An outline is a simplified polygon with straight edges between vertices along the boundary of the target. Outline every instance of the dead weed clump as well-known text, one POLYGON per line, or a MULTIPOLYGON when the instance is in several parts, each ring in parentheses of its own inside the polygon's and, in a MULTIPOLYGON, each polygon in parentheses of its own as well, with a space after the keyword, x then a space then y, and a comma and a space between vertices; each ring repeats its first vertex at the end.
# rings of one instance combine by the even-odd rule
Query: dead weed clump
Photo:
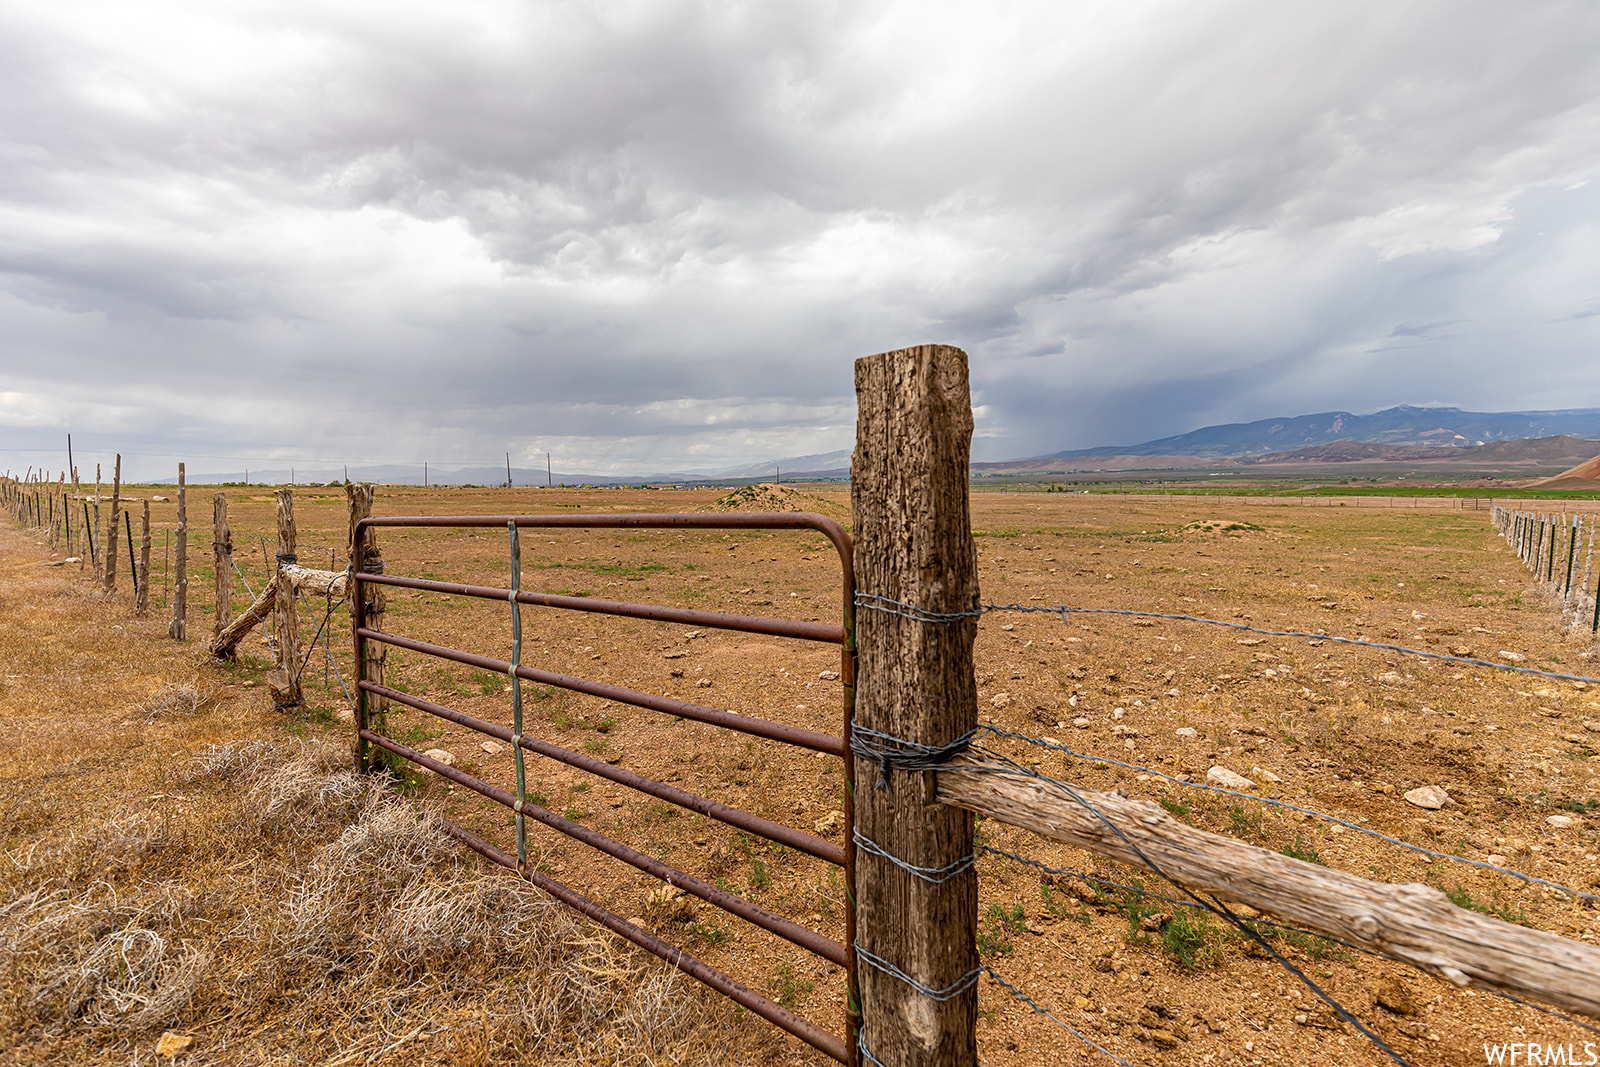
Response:
POLYGON ((523 881, 486 869, 445 835, 427 813, 349 772, 342 748, 324 743, 254 742, 212 747, 181 782, 198 824, 135 813, 11 854, 0 918, 0 1033, 36 1062, 83 1062, 152 1047, 164 1030, 193 1037, 177 1059, 185 1063, 377 1062, 676 1063, 757 1062, 777 1050, 770 1034, 697 985, 615 940, 523 881), (217 806, 199 803, 209 790, 217 806))

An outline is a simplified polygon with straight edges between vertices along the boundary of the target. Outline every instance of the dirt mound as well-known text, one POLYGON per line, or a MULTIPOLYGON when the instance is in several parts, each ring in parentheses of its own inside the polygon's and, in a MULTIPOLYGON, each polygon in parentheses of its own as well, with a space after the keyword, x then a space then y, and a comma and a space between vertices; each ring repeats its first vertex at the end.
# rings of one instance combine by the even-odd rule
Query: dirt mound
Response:
POLYGON ((1530 488, 1588 488, 1589 486, 1582 484, 1600 481, 1600 456, 1596 456, 1555 476, 1532 483, 1530 488))
POLYGON ((1197 520, 1184 525, 1181 530, 1208 533, 1241 533, 1249 531, 1259 531, 1264 528, 1259 525, 1238 520, 1209 519, 1207 520, 1197 520))
POLYGON ((849 524, 850 514, 848 505, 819 495, 772 483, 758 483, 738 488, 703 507, 701 511, 728 512, 815 512, 845 524, 849 524))

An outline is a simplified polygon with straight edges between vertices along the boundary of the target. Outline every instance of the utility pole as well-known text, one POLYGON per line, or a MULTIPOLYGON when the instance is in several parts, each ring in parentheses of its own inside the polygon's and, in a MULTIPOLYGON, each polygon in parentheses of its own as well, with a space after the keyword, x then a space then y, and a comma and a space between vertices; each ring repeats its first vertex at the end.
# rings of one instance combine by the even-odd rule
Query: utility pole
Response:
POLYGON ((550 453, 547 451, 547 488, 551 487, 553 483, 552 481, 550 457, 550 453))
POLYGON ((508 489, 512 486, 512 477, 509 456, 509 452, 506 453, 507 475, 507 480, 506 484, 508 489))

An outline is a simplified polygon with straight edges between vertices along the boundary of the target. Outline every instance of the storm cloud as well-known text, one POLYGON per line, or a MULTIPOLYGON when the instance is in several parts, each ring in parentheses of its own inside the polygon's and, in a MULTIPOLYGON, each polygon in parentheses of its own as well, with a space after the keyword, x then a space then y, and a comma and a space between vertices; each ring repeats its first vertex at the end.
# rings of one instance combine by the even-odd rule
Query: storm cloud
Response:
POLYGON ((982 460, 1174 435, 1207 423, 1412 402, 1492 409, 1597 406, 1600 307, 1600 10, 1582 2, 1275 5, 1236 3, 910 4, 808 3, 67 3, 0 8, 0 464, 59 467, 66 432, 87 457, 122 450, 135 476, 162 475, 186 455, 192 471, 349 462, 516 463, 609 473, 711 468, 850 446, 854 357, 927 340, 961 344, 971 356, 982 460))

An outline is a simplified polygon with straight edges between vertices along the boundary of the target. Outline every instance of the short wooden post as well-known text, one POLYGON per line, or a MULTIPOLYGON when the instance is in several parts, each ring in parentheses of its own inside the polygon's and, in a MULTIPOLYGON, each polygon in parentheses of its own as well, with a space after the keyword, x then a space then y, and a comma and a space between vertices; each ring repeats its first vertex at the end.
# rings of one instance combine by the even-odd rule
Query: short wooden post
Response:
MULTIPOLYGON (((968 502, 968 463, 972 423, 966 354, 950 346, 921 346, 857 360, 858 432, 851 486, 858 588, 865 600, 855 623, 859 659, 855 724, 916 746, 940 747, 957 741, 977 725, 973 648, 979 592, 968 502), (874 596, 927 613, 954 616, 929 621, 871 607, 874 596)), ((856 868, 858 963, 863 1046, 884 1065, 969 1065, 975 1063, 977 877, 971 866, 937 885, 863 849, 856 868), (886 971, 895 967, 920 987, 886 971)), ((940 808, 933 773, 899 770, 856 756, 855 831, 904 864, 948 870, 973 854, 973 819, 940 808)))
MULTIPOLYGON (((352 626, 354 635, 356 716, 357 729, 386 734, 386 700, 362 688, 363 683, 384 685, 386 646, 380 642, 364 640, 360 629, 381 630, 386 606, 385 586, 352 582, 350 585, 352 626)), ((383 573, 383 561, 374 532, 368 527, 357 536, 358 523, 372 514, 373 488, 370 484, 346 485, 349 523, 348 554, 353 572, 383 573)), ((355 748, 358 769, 365 774, 387 754, 383 749, 374 750, 358 733, 355 748)))
POLYGON ((149 499, 144 499, 142 505, 141 536, 135 614, 144 615, 148 612, 149 596, 150 555, 152 544, 151 539, 149 499))
POLYGON ((282 567, 297 562, 292 488, 281 488, 275 493, 278 536, 276 570, 280 575, 273 613, 274 633, 277 649, 277 669, 268 675, 267 680, 274 690, 275 702, 280 710, 292 709, 304 703, 299 678, 299 624, 293 583, 281 578, 282 567))
POLYGON ((186 483, 185 464, 180 462, 178 466, 178 522, 174 555, 174 593, 172 601, 172 619, 169 625, 169 637, 178 640, 186 640, 187 592, 187 540, 188 536, 186 502, 186 483))
POLYGON ((114 593, 116 580, 117 538, 116 520, 120 514, 120 454, 116 454, 113 491, 107 537, 104 542, 104 556, 105 562, 102 589, 106 594, 114 593))
POLYGON ((232 620, 231 598, 232 556, 231 531, 227 521, 227 501, 225 493, 217 492, 214 496, 213 553, 215 590, 213 641, 232 620))

